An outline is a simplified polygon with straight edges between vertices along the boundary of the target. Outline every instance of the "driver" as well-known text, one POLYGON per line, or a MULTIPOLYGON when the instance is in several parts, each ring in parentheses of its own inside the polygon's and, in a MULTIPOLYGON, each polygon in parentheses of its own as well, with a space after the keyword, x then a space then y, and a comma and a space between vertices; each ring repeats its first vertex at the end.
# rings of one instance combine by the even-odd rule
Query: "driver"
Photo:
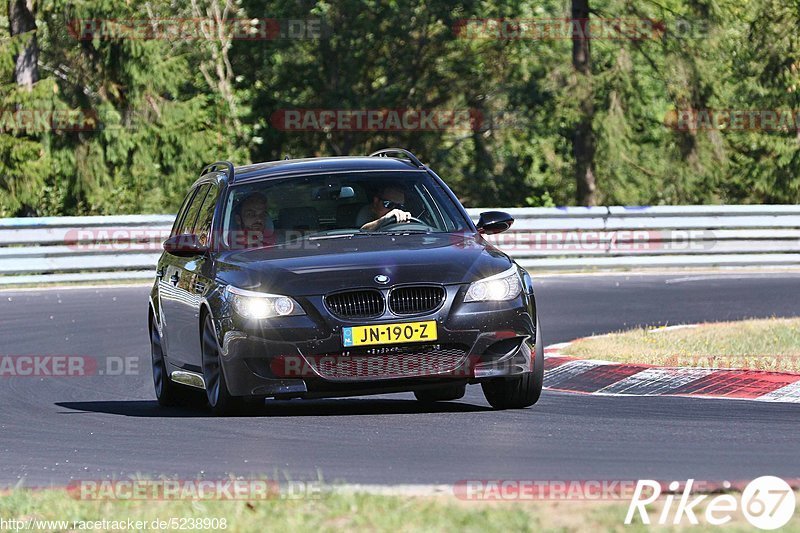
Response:
POLYGON ((412 217, 411 213, 405 210, 405 193, 403 189, 395 185, 387 185, 381 189, 374 195, 371 203, 363 207, 359 212, 357 218, 358 223, 361 224, 360 229, 366 231, 374 231, 378 229, 394 216, 398 223, 408 222, 412 217))

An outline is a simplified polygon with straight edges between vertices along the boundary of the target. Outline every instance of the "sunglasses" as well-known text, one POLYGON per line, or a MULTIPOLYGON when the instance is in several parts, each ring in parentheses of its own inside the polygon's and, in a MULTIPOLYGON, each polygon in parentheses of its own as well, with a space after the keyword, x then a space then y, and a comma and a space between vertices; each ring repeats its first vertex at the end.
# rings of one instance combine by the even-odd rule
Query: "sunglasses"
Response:
POLYGON ((399 203, 392 201, 383 199, 382 201, 382 205, 387 209, 398 209, 405 210, 405 206, 403 203, 399 203))

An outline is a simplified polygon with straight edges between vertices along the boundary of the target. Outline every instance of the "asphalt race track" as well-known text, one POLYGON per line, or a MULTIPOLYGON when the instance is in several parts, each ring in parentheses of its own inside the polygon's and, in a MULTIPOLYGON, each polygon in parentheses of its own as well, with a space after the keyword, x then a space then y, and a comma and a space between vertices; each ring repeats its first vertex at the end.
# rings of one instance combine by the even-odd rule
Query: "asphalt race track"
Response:
MULTIPOLYGON (((337 400, 272 402, 257 416, 216 419, 199 410, 159 409, 153 396, 146 322, 148 286, 0 291, 0 355, 79 355, 103 358, 139 357, 138 370, 129 375, 97 375, 90 377, 0 377, 0 486, 66 484, 72 479, 93 480, 134 475, 219 478, 228 475, 273 475, 375 484, 426 483, 446 484, 466 479, 680 479, 741 480, 769 474, 800 478, 800 405, 705 399, 610 397, 546 392, 534 409, 491 412, 478 386, 469 387, 465 399, 425 409, 407 394, 337 400)), ((541 319, 546 344, 642 324, 660 325, 757 317, 800 315, 800 274, 772 274, 564 276, 535 280, 541 319)))

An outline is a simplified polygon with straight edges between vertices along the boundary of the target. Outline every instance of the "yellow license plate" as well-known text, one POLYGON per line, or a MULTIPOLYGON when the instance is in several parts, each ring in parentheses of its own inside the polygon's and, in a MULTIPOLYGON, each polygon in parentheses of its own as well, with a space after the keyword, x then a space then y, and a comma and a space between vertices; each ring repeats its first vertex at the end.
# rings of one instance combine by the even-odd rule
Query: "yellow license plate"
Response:
POLYGON ((396 323, 361 326, 343 327, 343 343, 344 347, 372 345, 381 345, 416 342, 427 342, 437 340, 437 334, 436 321, 422 321, 418 322, 396 323))

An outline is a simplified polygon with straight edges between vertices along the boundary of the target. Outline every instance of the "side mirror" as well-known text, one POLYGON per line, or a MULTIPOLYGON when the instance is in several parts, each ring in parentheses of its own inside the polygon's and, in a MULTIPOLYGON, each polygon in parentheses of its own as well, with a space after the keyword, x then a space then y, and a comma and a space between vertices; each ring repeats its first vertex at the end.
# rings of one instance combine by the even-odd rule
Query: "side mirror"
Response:
POLYGON ((344 186, 339 190, 338 199, 346 199, 353 198, 355 195, 354 189, 352 187, 348 186, 344 186))
POLYGON ((489 235, 504 232, 510 228, 514 221, 513 217, 507 213, 499 211, 488 211, 480 214, 479 222, 476 225, 479 233, 489 235))
POLYGON ((190 234, 179 234, 171 237, 164 241, 163 246, 164 250, 169 253, 176 256, 187 257, 201 255, 207 251, 208 247, 199 243, 198 235, 190 234))

